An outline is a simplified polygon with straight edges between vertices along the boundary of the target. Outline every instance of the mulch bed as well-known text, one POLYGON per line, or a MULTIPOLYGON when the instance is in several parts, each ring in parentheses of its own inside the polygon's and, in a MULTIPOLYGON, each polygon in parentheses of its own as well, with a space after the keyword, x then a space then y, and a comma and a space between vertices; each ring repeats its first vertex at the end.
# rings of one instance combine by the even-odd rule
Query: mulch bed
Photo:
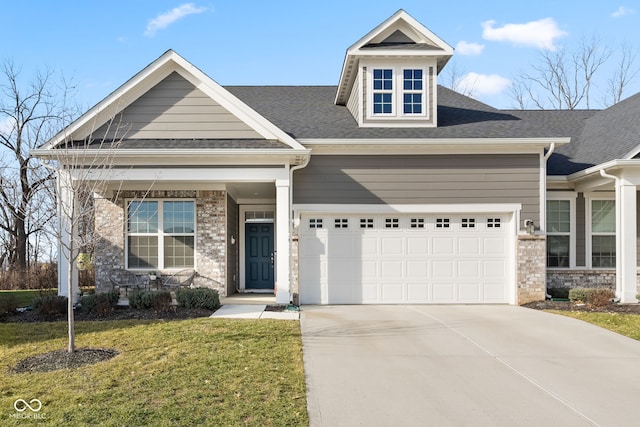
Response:
MULTIPOLYGON (((104 314, 90 313, 84 313, 80 311, 75 311, 74 316, 75 321, 99 321, 122 320, 179 320, 202 317, 209 317, 213 312, 212 310, 202 309, 192 309, 178 308, 168 311, 144 310, 131 309, 127 307, 120 307, 109 313, 104 314)), ((21 313, 7 314, 0 317, 0 322, 17 322, 21 323, 30 322, 44 322, 67 321, 67 313, 54 316, 45 316, 40 314, 35 311, 26 311, 21 313)))
POLYGON ((583 304, 577 304, 567 301, 541 301, 539 302, 534 302, 523 305, 525 307, 540 310, 550 310, 573 311, 599 312, 618 313, 640 314, 640 304, 614 304, 614 303, 599 307, 583 304))

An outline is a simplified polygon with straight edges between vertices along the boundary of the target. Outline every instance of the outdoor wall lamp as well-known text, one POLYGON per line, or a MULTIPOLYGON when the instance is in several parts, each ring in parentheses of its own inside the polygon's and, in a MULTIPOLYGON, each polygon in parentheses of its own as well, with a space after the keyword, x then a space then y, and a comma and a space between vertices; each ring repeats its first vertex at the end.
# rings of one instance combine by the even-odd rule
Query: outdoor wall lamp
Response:
POLYGON ((524 221, 524 225, 527 233, 532 235, 533 233, 534 235, 535 228, 535 224, 533 220, 531 219, 525 219, 524 221))

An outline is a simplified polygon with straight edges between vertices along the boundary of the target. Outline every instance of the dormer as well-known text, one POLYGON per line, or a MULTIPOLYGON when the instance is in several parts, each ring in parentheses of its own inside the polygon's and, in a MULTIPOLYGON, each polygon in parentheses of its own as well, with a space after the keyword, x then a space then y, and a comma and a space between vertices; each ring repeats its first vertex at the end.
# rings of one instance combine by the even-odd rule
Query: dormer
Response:
POLYGON ((336 105, 345 105, 361 127, 437 127, 437 76, 453 54, 453 48, 409 15, 404 10, 400 10, 347 49, 335 101, 336 105))

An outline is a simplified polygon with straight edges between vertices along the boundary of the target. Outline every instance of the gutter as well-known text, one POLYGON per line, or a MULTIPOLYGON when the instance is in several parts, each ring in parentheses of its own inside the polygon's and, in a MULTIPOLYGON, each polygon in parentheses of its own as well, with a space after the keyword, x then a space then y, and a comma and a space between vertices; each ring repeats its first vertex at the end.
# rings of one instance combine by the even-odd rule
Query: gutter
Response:
POLYGON ((292 282, 293 280, 293 254, 292 250, 293 244, 293 230, 294 226, 293 209, 293 172, 304 168, 308 166, 310 159, 309 151, 303 164, 294 166, 289 169, 289 213, 291 216, 289 222, 289 292, 289 298, 290 302, 293 302, 292 282))

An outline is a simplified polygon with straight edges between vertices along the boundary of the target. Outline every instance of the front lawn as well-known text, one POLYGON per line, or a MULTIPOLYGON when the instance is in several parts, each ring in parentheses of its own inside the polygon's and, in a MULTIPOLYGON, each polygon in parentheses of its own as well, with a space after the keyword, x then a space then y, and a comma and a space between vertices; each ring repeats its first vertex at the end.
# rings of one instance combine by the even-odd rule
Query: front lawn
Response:
POLYGON ((637 340, 640 340, 640 314, 611 313, 601 312, 572 311, 554 310, 548 310, 551 312, 571 317, 591 323, 637 340))
MULTIPOLYGON (((76 347, 115 348, 120 354, 111 360, 74 369, 44 373, 12 374, 9 369, 22 359, 66 347, 67 326, 65 322, 41 323, 0 323, 0 426, 22 426, 29 420, 43 426, 80 425, 129 426, 170 425, 263 426, 280 425, 287 426, 308 425, 299 323, 291 321, 216 319, 202 318, 178 321, 133 321, 76 322, 76 347), (28 408, 20 413, 13 405, 19 399, 29 402, 36 398, 42 402, 41 411, 33 412, 28 408)), ((19 409, 26 408, 19 402, 19 409)))

